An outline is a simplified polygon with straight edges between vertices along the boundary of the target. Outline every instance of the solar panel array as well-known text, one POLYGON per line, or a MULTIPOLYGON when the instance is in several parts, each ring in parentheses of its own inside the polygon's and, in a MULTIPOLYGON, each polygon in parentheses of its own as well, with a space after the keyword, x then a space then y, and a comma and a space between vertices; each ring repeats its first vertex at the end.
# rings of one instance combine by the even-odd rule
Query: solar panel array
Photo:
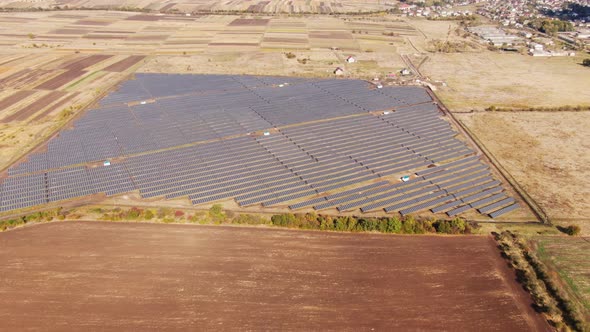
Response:
POLYGON ((189 198, 193 204, 205 204, 233 198, 240 206, 289 206, 293 211, 301 208, 397 212, 403 215, 427 210, 452 216, 472 210, 495 217, 516 209, 518 204, 509 197, 487 167, 474 155, 474 151, 458 138, 424 89, 416 87, 387 87, 377 90, 361 80, 309 80, 300 78, 206 75, 137 74, 136 79, 125 82, 117 91, 102 99, 100 107, 87 112, 75 122, 74 126, 48 142, 47 151, 30 155, 28 160, 9 169, 9 177, 0 183, 0 212, 99 193, 113 195, 136 190, 145 198, 189 198), (401 174, 413 176, 407 183, 391 180, 401 174), (103 160, 110 160, 110 166, 103 166, 103 160))

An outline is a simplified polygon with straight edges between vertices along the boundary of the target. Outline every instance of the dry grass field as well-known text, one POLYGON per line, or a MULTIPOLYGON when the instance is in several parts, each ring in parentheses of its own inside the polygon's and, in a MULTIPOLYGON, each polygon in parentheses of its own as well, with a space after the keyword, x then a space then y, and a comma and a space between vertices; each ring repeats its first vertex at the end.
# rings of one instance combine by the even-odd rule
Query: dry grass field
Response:
POLYGON ((590 70, 580 65, 583 57, 570 57, 536 58, 523 55, 484 51, 476 53, 446 54, 435 54, 422 68, 423 74, 437 80, 444 80, 449 86, 436 92, 452 111, 468 111, 472 109, 483 109, 492 105, 506 107, 554 106, 573 105, 590 105, 590 90, 586 87, 590 86, 590 70))
POLYGON ((1 321, 5 329, 108 330, 278 330, 476 330, 482 328, 501 331, 549 331, 549 325, 530 307, 530 298, 514 280, 515 276, 501 257, 491 237, 477 236, 386 236, 374 234, 349 234, 236 227, 90 222, 61 222, 22 228, 0 234, 0 263, 3 267, 0 287, 1 321))
POLYGON ((586 112, 521 112, 515 113, 493 112, 478 112, 467 114, 456 114, 457 118, 468 126, 483 142, 486 147, 498 158, 501 163, 539 204, 556 223, 566 225, 572 223, 580 224, 586 234, 590 234, 590 220, 587 215, 590 208, 590 185, 589 174, 590 156, 587 152, 590 146, 586 138, 590 124, 590 113, 586 112))

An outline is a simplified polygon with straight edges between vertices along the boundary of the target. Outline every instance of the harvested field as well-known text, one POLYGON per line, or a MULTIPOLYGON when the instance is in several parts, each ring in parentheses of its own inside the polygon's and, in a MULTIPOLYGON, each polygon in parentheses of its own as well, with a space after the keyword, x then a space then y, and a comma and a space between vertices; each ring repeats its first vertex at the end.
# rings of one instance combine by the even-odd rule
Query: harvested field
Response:
POLYGON ((245 19, 239 18, 241 19, 236 19, 230 23, 229 22, 229 26, 265 26, 269 23, 270 19, 245 19))
POLYGON ((112 57, 112 55, 104 55, 100 54, 98 55, 92 55, 79 60, 61 67, 63 69, 65 69, 73 72, 80 71, 86 68, 108 59, 112 57))
POLYGON ((68 70, 42 83, 35 87, 37 89, 50 90, 54 90, 87 73, 85 71, 77 70, 68 70))
POLYGON ((25 69, 0 80, 0 86, 9 87, 15 89, 19 89, 35 83, 36 82, 47 78, 55 74, 50 70, 36 69, 28 70, 30 69, 25 69))
POLYGON ((97 34, 88 34, 83 36, 83 38, 87 39, 106 40, 124 40, 128 39, 128 36, 124 35, 115 35, 97 34))
POLYGON ((43 329, 50 326, 56 329, 87 330, 101 329, 134 330, 202 329, 246 330, 454 330, 541 331, 550 331, 544 320, 531 309, 529 298, 519 286, 489 237, 417 237, 309 232, 251 228, 87 222, 66 222, 27 227, 0 234, 0 264, 3 268, 3 281, 0 285, 1 322, 6 329, 43 329))
POLYGON ((149 22, 158 21, 162 18, 161 16, 149 15, 139 14, 141 15, 136 15, 128 17, 124 20, 133 21, 147 21, 149 22))
POLYGON ((18 91, 2 100, 0 100, 0 113, 6 109, 31 95, 35 93, 35 91, 27 90, 25 91, 18 91))
POLYGON ((352 37, 350 33, 349 32, 339 31, 310 31, 309 36, 310 38, 329 39, 351 39, 352 37))
POLYGON ((93 31, 89 29, 67 29, 63 28, 65 29, 58 29, 50 31, 49 32, 49 33, 54 34, 63 34, 80 35, 93 31))
POLYGON ((124 71, 130 67, 134 65, 145 58, 145 56, 130 56, 126 58, 107 67, 102 70, 106 71, 115 72, 120 72, 124 71))
POLYGON ((113 22, 98 20, 83 19, 85 20, 80 20, 74 23, 74 24, 78 25, 82 25, 101 26, 106 26, 111 24, 113 22))
POLYGON ((161 41, 165 40, 170 36, 168 35, 133 35, 129 37, 128 36, 127 40, 132 41, 161 41))
POLYGON ((15 121, 21 121, 25 120, 31 116, 68 93, 60 91, 53 91, 38 99, 37 100, 0 121, 4 123, 15 121))
POLYGON ((59 108, 65 106, 67 103, 80 94, 79 92, 74 92, 63 98, 56 103, 51 106, 33 118, 32 121, 38 121, 45 120, 46 116, 48 115, 59 108))
POLYGON ((161 8, 160 7, 160 11, 165 11, 169 10, 177 4, 175 3, 169 3, 171 4, 167 4, 161 8))
POLYGON ((10 75, 0 79, 0 86, 6 86, 10 84, 15 80, 25 75, 30 72, 31 72, 31 69, 27 68, 25 69, 23 69, 10 75))

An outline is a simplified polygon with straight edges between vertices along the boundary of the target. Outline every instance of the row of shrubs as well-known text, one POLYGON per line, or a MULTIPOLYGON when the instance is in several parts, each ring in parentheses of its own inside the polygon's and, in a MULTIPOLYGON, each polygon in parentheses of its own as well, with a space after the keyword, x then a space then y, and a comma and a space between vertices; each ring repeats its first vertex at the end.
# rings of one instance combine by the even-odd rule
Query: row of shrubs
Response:
POLYGON ((410 216, 403 218, 392 217, 386 218, 361 218, 349 216, 336 217, 320 215, 314 213, 300 214, 283 214, 273 215, 269 220, 263 217, 249 214, 236 214, 230 211, 224 211, 220 205, 215 205, 206 212, 196 212, 192 214, 187 214, 179 209, 175 211, 169 208, 149 209, 132 208, 128 209, 115 208, 111 210, 100 209, 94 209, 90 211, 102 215, 101 219, 113 221, 150 220, 157 219, 166 223, 181 221, 204 224, 261 224, 291 228, 361 232, 373 231, 385 233, 408 234, 440 233, 447 234, 470 234, 477 225, 460 219, 446 220, 415 219, 410 216))
POLYGON ((525 240, 510 231, 505 231, 501 233, 493 233, 503 256, 508 260, 512 268, 514 268, 517 276, 517 281, 522 284, 523 288, 530 293, 536 310, 545 314, 549 322, 559 330, 570 329, 574 331, 585 331, 586 326, 583 317, 569 297, 552 277, 549 273, 546 267, 529 247, 525 240))
POLYGON ((456 234, 470 234, 477 225, 457 218, 449 221, 443 220, 416 219, 411 216, 407 216, 402 218, 393 217, 375 218, 362 218, 350 216, 330 217, 313 213, 306 214, 285 214, 275 215, 271 217, 271 221, 272 225, 292 228, 358 232, 375 232, 401 234, 420 234, 433 233, 456 234))
POLYGON ((577 111, 575 112, 584 111, 590 111, 590 106, 579 105, 575 106, 568 105, 556 107, 539 107, 517 108, 507 108, 497 107, 493 105, 485 109, 485 111, 496 112, 522 112, 526 111, 531 112, 556 112, 577 111))
POLYGON ((393 217, 385 218, 363 218, 348 216, 332 217, 313 213, 301 214, 280 214, 274 215, 269 219, 260 216, 247 214, 236 214, 230 211, 224 211, 220 205, 214 205, 207 212, 203 211, 187 214, 183 211, 168 208, 150 209, 142 209, 134 207, 129 209, 116 208, 112 209, 94 209, 90 212, 101 214, 100 219, 114 221, 152 220, 156 219, 165 223, 180 222, 207 224, 242 224, 265 225, 293 228, 338 231, 395 233, 396 234, 422 234, 431 233, 454 234, 470 234, 477 225, 460 219, 446 220, 415 219, 410 216, 402 218, 393 217))
POLYGON ((68 212, 63 210, 61 207, 53 210, 44 211, 40 211, 27 215, 22 216, 15 218, 0 220, 0 231, 4 231, 8 229, 16 227, 25 225, 29 223, 47 222, 55 220, 64 220, 68 214, 68 212))

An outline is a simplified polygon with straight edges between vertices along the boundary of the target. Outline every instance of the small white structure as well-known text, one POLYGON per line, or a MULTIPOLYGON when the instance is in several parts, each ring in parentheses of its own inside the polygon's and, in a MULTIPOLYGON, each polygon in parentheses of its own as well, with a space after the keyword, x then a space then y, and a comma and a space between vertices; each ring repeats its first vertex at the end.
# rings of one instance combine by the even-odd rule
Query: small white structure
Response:
POLYGON ((401 73, 402 76, 407 76, 411 74, 411 71, 407 68, 403 68, 405 69, 402 69, 400 73, 401 73))
POLYGON ((346 62, 349 63, 355 63, 356 61, 356 60, 353 56, 349 56, 348 58, 347 56, 346 62))
POLYGON ((336 75, 339 76, 340 76, 344 74, 344 70, 342 68, 338 67, 332 72, 336 75))
POLYGON ((269 136, 270 134, 270 132, 268 131, 266 131, 262 134, 265 136, 269 136))
POLYGON ((103 166, 110 166, 111 164, 112 163, 108 160, 106 160, 103 162, 103 166))
POLYGON ((376 89, 382 89, 383 87, 384 86, 380 83, 379 84, 378 83, 376 87, 378 88, 376 89))
POLYGON ((403 176, 399 179, 403 182, 406 182, 410 180, 410 176, 406 175, 403 176))
POLYGON ((143 105, 147 104, 147 102, 145 101, 141 101, 140 104, 143 105))
POLYGON ((384 110, 383 115, 387 115, 391 113, 390 111, 385 111, 384 110))

